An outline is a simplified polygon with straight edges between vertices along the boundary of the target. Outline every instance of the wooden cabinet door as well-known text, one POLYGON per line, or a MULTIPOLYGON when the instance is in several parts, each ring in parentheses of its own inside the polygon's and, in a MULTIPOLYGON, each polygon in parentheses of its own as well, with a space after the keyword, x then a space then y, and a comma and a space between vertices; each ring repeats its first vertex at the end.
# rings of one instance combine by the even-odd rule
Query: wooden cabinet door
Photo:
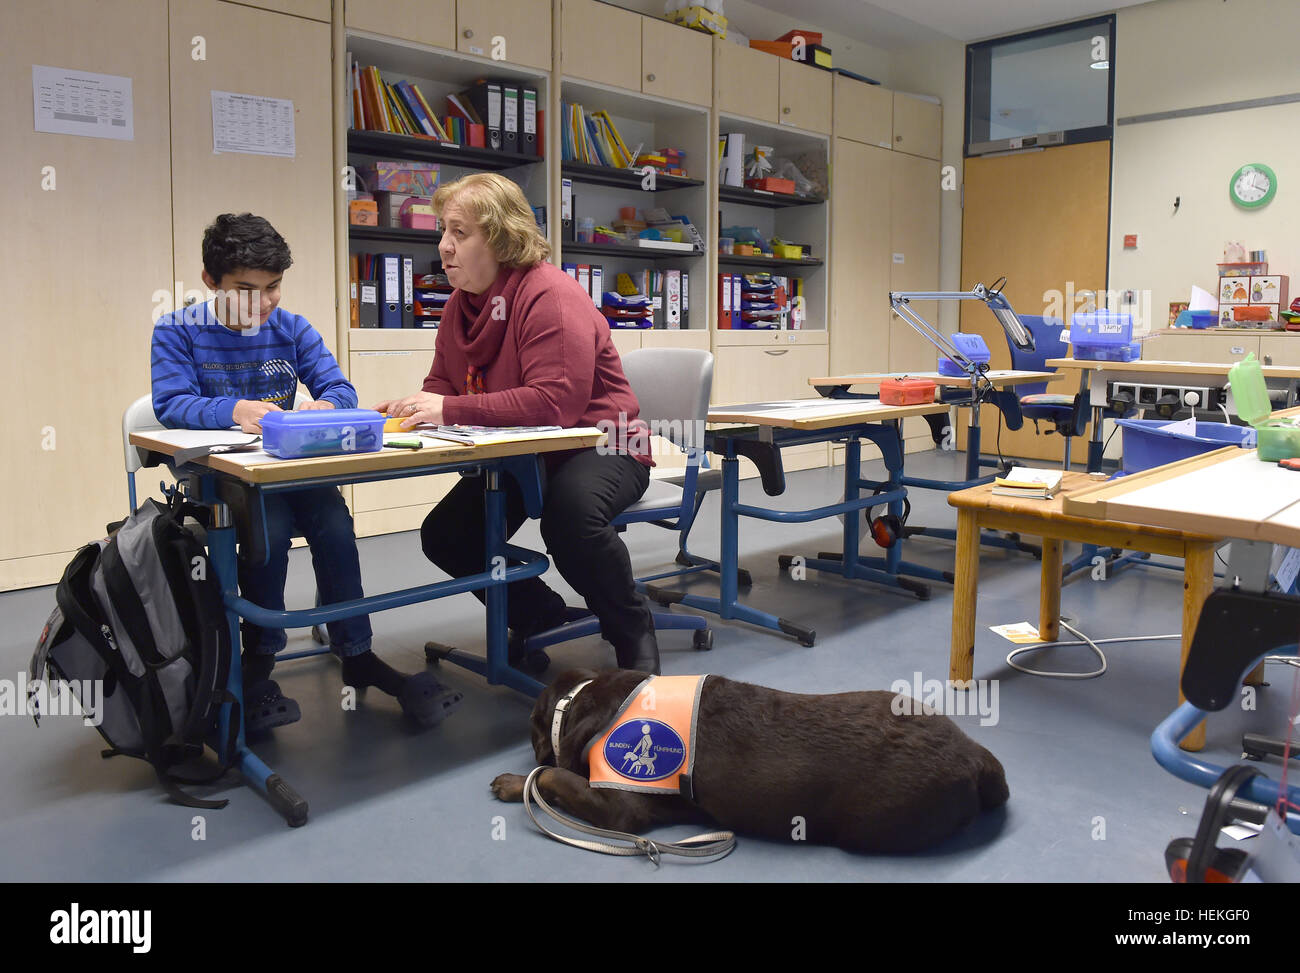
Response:
POLYGON ((784 58, 778 58, 779 90, 779 122, 803 129, 830 134, 832 126, 832 76, 829 72, 784 58))
POLYGON ((779 59, 767 53, 715 38, 713 42, 714 52, 714 102, 719 112, 776 123, 780 115, 779 106, 779 59))
POLYGON ((638 330, 611 329, 611 338, 615 348, 621 357, 632 351, 642 349, 642 332, 638 330))
POLYGON ((891 320, 888 297, 890 286, 890 231, 891 153, 884 149, 837 137, 834 144, 835 204, 831 214, 830 282, 831 286, 830 369, 835 372, 858 372, 888 369, 891 331, 907 327, 901 320, 891 320))
POLYGON ((549 0, 456 0, 457 25, 456 50, 485 57, 496 57, 495 51, 499 44, 503 61, 549 71, 552 67, 552 8, 549 0))
POLYGON ((333 221, 336 186, 332 161, 331 35, 329 25, 214 0, 172 0, 170 20, 171 52, 172 209, 175 246, 175 280, 201 291, 201 243, 204 230, 218 214, 252 212, 267 219, 290 245, 294 263, 283 279, 281 306, 308 319, 332 350, 337 346, 336 292, 333 221), (294 157, 213 152, 212 94, 213 90, 289 100, 293 103, 294 157), (191 60, 191 37, 206 37, 206 60, 191 60))
MULTIPOLYGON (((350 380, 357 389, 359 405, 368 407, 379 401, 409 394, 420 389, 432 363, 433 355, 428 349, 351 352, 350 357, 350 380)), ((353 485, 353 509, 358 514, 408 507, 422 507, 425 512, 444 496, 457 479, 456 475, 437 475, 358 484, 353 485)))
MULTIPOLYGON (((891 153, 890 291, 934 291, 939 289, 940 189, 940 168, 938 162, 900 153, 891 153)), ((937 363, 937 352, 933 345, 902 320, 892 323, 889 350, 890 371, 916 371, 933 370, 937 363)), ((938 329, 938 302, 914 302, 912 306, 923 319, 938 329)))
POLYGON ((641 24, 641 63, 642 69, 641 90, 647 94, 707 106, 712 103, 712 43, 708 35, 651 17, 644 17, 641 24))
MULTIPOLYGON (((776 401, 817 397, 818 393, 807 382, 808 378, 824 373, 827 363, 826 345, 796 344, 783 347, 753 346, 731 346, 718 349, 714 377, 714 403, 719 404, 735 404, 764 401, 776 401)), ((828 450, 823 442, 784 449, 782 453, 783 466, 788 471, 825 466, 828 450)), ((741 460, 741 477, 756 475, 756 470, 748 460, 741 460)))
POLYGON ((55 583, 75 551, 127 512, 121 418, 125 407, 150 390, 150 341, 153 317, 172 308, 173 296, 167 58, 166 0, 88 0, 35 7, 22 4, 0 5, 0 73, 4 81, 0 112, 8 177, 0 192, 11 226, 0 238, 8 315, 0 374, 0 404, 6 419, 6 474, 0 487, 0 590, 55 583), (35 132, 33 122, 33 63, 132 79, 132 141, 35 132))
POLYGON ((1262 363, 1282 366, 1295 366, 1300 365, 1300 336, 1287 334, 1262 335, 1259 339, 1259 348, 1256 356, 1262 363))
POLYGON ((893 99, 893 116, 894 148, 899 151, 936 160, 941 158, 942 130, 942 107, 927 100, 895 91, 893 99))
POLYGON ((878 85, 871 85, 836 74, 833 80, 833 127, 836 138, 845 138, 887 149, 893 146, 893 92, 878 85))
POLYGON ((641 34, 643 17, 633 12, 593 0, 562 0, 562 18, 563 28, 561 72, 564 76, 594 81, 640 92, 642 83, 641 58, 642 45, 641 34))
POLYGON ((256 7, 279 13, 287 14, 329 23, 331 18, 331 0, 229 0, 229 2, 238 2, 248 6, 256 7))
POLYGON ((345 0, 345 23, 348 28, 399 38, 446 49, 456 49, 456 0, 422 0, 417 5, 404 0, 345 0))

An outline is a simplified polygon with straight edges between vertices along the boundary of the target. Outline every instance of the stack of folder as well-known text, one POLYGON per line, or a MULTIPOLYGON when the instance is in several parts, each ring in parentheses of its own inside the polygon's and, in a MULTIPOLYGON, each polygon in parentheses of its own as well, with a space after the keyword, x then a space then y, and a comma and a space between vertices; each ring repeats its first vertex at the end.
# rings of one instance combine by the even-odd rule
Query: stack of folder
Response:
POLYGON ((361 67, 350 56, 351 129, 399 134, 524 155, 541 157, 545 114, 539 107, 537 90, 516 81, 483 79, 476 82, 464 91, 446 95, 446 114, 440 117, 417 85, 404 79, 391 84, 384 80, 376 66, 361 67))
POLYGON ((424 326, 423 322, 417 322, 415 314, 415 301, 414 258, 411 254, 389 253, 371 254, 359 253, 350 256, 350 319, 353 327, 368 328, 411 328, 424 326))
POLYGON ((628 168, 637 160, 637 152, 629 150, 608 113, 604 111, 587 113, 581 105, 565 103, 562 125, 562 161, 619 168, 628 168))

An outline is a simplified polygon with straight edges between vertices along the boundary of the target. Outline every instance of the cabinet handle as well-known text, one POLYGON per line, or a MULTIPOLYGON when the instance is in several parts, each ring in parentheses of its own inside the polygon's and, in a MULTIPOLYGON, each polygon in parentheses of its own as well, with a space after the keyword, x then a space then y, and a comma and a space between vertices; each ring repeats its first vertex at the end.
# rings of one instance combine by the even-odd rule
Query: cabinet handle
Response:
POLYGON ((463 36, 467 39, 473 38, 473 33, 472 29, 467 29, 463 31, 463 36))
POLYGON ((1272 356, 1266 355, 1264 358, 1264 364, 1269 366, 1273 365, 1272 356))
POLYGON ((900 142, 904 139, 902 135, 898 135, 894 138, 896 142, 900 142))
POLYGON ((783 114, 787 114, 786 115, 790 114, 790 108, 789 106, 785 106, 782 110, 783 114))
POLYGON ((764 349, 765 353, 769 355, 776 356, 787 354, 790 349, 786 348, 784 349, 773 350, 771 349, 764 349))
POLYGON ((652 73, 646 75, 646 80, 650 82, 655 82, 655 75, 652 73))
POLYGON ((184 302, 184 306, 188 307, 194 305, 198 300, 193 296, 185 298, 184 302))

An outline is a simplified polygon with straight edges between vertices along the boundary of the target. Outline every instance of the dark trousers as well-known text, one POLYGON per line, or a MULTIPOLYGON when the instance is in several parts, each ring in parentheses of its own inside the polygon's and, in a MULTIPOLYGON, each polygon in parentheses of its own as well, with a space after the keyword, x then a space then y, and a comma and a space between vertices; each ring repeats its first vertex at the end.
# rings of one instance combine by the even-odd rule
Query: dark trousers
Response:
MULTIPOLYGON (((636 590, 629 555, 611 520, 646 493, 650 471, 639 461, 621 454, 602 454, 591 448, 559 462, 549 470, 540 525, 547 553, 560 573, 581 596, 600 621, 602 636, 617 648, 635 647, 639 639, 654 632, 651 613, 636 590)), ((420 530, 425 557, 454 578, 487 570, 484 536, 485 501, 482 479, 465 478, 427 516, 420 530)), ((564 600, 538 577, 510 583, 507 590, 509 627, 517 634, 529 635, 564 622, 564 600)), ((512 477, 501 478, 506 496, 506 538, 512 537, 526 519, 522 493, 512 477)), ((483 601, 484 591, 474 592, 483 601)))
MULTIPOLYGON (((266 495, 266 517, 270 554, 267 564, 253 565, 239 559, 238 578, 242 595, 262 608, 284 610, 284 591, 292 535, 300 532, 309 545, 321 605, 363 598, 360 566, 352 518, 339 490, 333 486, 266 495)), ((371 649, 372 631, 368 614, 327 623, 331 649, 339 656, 358 655, 371 649)), ((287 645, 284 629, 265 629, 243 619, 240 628, 245 649, 256 654, 274 654, 287 645)))

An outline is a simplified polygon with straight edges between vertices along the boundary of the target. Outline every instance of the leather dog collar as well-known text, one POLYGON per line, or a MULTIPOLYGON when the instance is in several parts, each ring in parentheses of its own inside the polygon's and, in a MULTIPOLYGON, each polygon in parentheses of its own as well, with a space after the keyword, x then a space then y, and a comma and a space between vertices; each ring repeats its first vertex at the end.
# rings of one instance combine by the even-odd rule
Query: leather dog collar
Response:
POLYGON ((551 740, 553 752, 558 766, 558 756, 560 741, 560 734, 565 714, 577 696, 593 680, 587 680, 578 684, 556 703, 553 713, 551 732, 551 740))

